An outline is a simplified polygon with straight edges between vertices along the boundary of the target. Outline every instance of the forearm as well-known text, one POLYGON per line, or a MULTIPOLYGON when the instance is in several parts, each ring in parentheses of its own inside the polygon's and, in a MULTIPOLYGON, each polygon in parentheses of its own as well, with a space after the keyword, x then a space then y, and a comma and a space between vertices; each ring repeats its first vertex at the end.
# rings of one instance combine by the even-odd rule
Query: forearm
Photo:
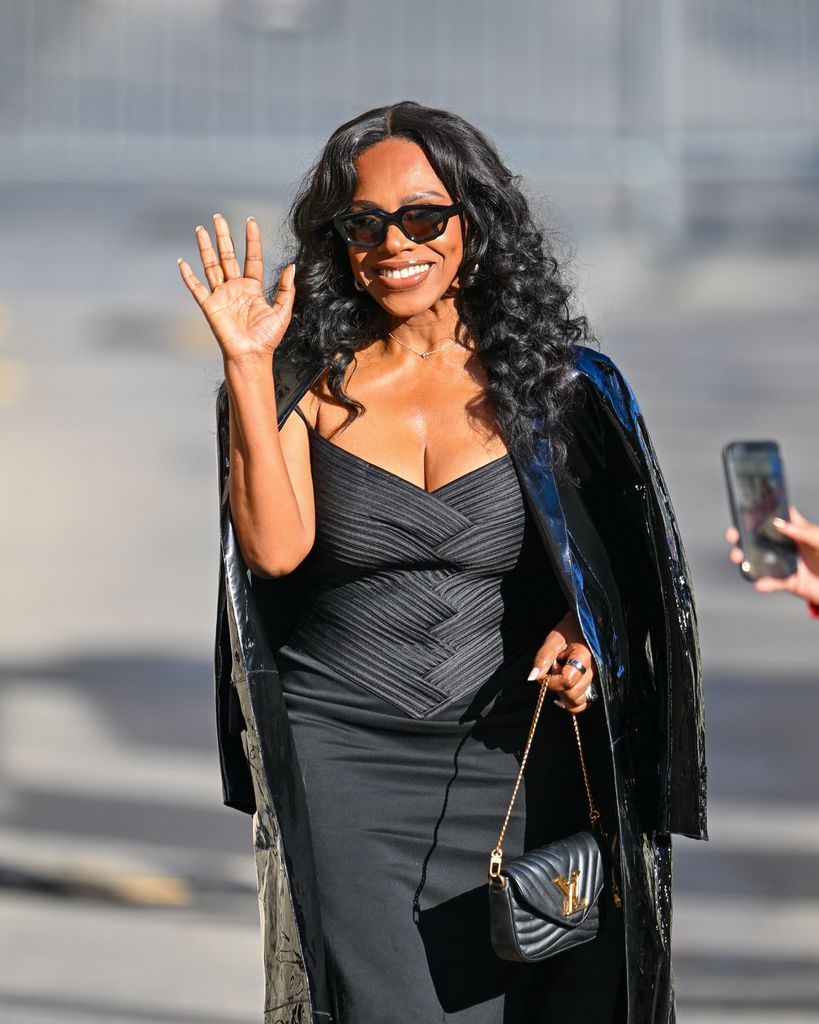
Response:
POLYGON ((231 516, 241 549, 248 567, 258 575, 277 576, 292 571, 309 550, 310 541, 283 454, 278 428, 274 386, 270 358, 225 360, 225 377, 229 399, 230 462, 229 493, 231 516))

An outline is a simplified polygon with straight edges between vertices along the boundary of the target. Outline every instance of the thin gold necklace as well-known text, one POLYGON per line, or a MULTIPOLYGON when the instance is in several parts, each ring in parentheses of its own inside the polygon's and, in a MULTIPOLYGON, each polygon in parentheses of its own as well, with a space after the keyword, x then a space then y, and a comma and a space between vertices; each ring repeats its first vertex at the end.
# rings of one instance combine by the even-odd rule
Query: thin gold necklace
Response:
POLYGON ((455 338, 451 338, 437 348, 431 349, 425 352, 419 352, 394 336, 392 332, 388 332, 388 336, 398 343, 423 359, 427 359, 433 354, 451 344, 453 344, 458 340, 455 338))

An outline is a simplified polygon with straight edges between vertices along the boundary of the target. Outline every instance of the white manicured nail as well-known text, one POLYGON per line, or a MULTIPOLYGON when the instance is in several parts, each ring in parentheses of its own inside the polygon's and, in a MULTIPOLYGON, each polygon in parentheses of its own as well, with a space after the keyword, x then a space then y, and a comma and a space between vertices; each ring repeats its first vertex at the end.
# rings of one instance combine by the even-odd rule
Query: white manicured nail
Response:
POLYGON ((540 674, 540 667, 535 666, 530 672, 527 677, 527 681, 531 681, 537 679, 540 674))

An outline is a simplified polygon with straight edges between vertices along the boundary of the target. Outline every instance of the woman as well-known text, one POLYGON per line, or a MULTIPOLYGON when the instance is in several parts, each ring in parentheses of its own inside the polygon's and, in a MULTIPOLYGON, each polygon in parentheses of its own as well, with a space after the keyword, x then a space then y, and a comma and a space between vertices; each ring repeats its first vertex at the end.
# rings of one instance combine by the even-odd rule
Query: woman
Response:
POLYGON ((266 971, 266 1021, 491 1023, 670 1022, 674 1013, 670 955, 670 832, 705 838, 704 763, 696 629, 685 561, 666 491, 634 397, 613 363, 584 345, 586 320, 568 315, 569 293, 515 179, 481 132, 451 113, 404 102, 366 112, 335 131, 292 206, 297 260, 283 270, 271 305, 263 299, 261 236, 250 218, 242 273, 224 217, 215 216, 216 247, 203 227, 196 230, 207 286, 180 260, 182 276, 214 331, 226 364, 218 415, 222 548, 216 654, 218 733, 225 803, 253 814, 266 971), (544 678, 556 697, 541 718, 505 846, 514 855, 589 826, 570 715, 580 715, 591 783, 614 854, 600 931, 592 942, 536 965, 501 961, 490 948, 487 920, 487 865, 513 785, 539 687, 544 678))

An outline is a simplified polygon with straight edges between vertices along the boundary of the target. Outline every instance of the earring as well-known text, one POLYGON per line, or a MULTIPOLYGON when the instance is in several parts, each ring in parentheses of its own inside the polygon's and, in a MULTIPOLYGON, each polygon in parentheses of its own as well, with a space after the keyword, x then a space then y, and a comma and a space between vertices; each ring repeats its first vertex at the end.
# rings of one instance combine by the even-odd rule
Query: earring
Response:
POLYGON ((472 273, 477 273, 479 269, 479 263, 475 262, 472 273))
POLYGON ((354 285, 357 290, 362 291, 360 292, 366 291, 366 287, 362 285, 360 285, 358 279, 354 277, 354 285))

